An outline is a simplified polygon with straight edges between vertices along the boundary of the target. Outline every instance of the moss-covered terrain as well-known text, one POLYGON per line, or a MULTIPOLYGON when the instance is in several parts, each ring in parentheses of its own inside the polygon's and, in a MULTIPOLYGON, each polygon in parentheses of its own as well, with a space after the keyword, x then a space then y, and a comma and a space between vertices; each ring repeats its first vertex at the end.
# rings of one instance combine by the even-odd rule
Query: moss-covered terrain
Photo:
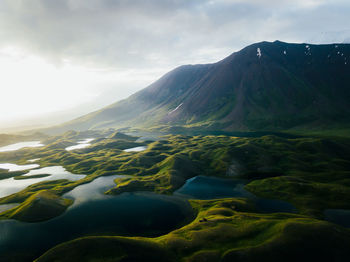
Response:
POLYGON ((35 178, 39 178, 46 177, 50 176, 50 174, 39 174, 35 175, 31 175, 21 176, 23 175, 19 176, 15 176, 14 179, 15 180, 22 180, 35 178))
POLYGON ((222 136, 197 136, 193 137, 179 136, 170 136, 164 141, 160 141, 150 144, 149 149, 136 155, 119 169, 122 174, 133 174, 132 177, 117 180, 117 186, 106 193, 113 194, 143 190, 169 194, 183 185, 187 179, 197 175, 220 176, 224 177, 237 176, 249 180, 246 189, 262 197, 285 200, 292 203, 304 214, 320 217, 323 209, 328 208, 349 208, 350 198, 350 140, 343 138, 330 139, 326 138, 299 138, 289 139, 273 136, 266 136, 255 138, 242 138, 222 136))
POLYGON ((15 178, 20 176, 26 173, 28 171, 14 171, 10 172, 6 169, 0 169, 0 180, 9 178, 13 177, 15 178))
POLYGON ((74 201, 70 199, 65 199, 58 196, 52 192, 48 190, 44 190, 36 193, 27 198, 22 204, 15 208, 3 212, 2 217, 14 219, 27 222, 37 222, 46 220, 57 216, 63 213, 69 205, 70 206, 74 201))
POLYGON ((0 134, 0 146, 5 146, 13 143, 29 141, 34 140, 39 140, 47 138, 47 135, 43 133, 37 132, 36 133, 30 134, 24 135, 26 134, 0 134))
POLYGON ((85 237, 62 244, 50 250, 36 260, 37 262, 54 261, 200 261, 280 261, 324 261, 340 261, 350 255, 348 248, 350 241, 350 231, 323 221, 316 220, 302 215, 277 213, 273 214, 262 214, 254 213, 254 207, 243 199, 221 199, 223 200, 195 201, 190 202, 198 212, 196 219, 191 223, 181 228, 163 236, 155 238, 127 237, 85 237))
MULTIPOLYGON (((128 178, 118 179, 116 187, 109 190, 107 194, 118 194, 123 192, 142 191, 151 191, 164 194, 170 194, 183 185, 187 179, 198 175, 217 176, 225 177, 236 176, 247 179, 246 189, 262 197, 285 200, 294 204, 301 213, 321 218, 322 211, 327 208, 350 208, 350 138, 324 138, 318 137, 284 138, 271 135, 259 137, 199 136, 168 135, 158 141, 138 142, 136 137, 132 137, 117 133, 113 133, 105 138, 106 134, 101 135, 97 133, 91 146, 81 150, 66 151, 65 147, 72 145, 83 134, 75 132, 68 132, 61 136, 47 138, 45 147, 40 148, 24 149, 14 152, 0 153, 0 158, 7 162, 23 164, 29 159, 40 158, 38 162, 41 166, 63 165, 70 172, 78 174, 86 174, 86 178, 76 181, 52 181, 35 184, 13 195, 0 199, 1 204, 23 201, 40 190, 52 190, 55 194, 60 195, 83 183, 87 183, 100 176, 111 175, 129 175, 128 178), (148 144, 147 150, 140 152, 125 152, 124 149, 148 144)), ((19 177, 24 172, 4 172, 0 175, 8 177, 15 176, 19 177)))
MULTIPOLYGON (((110 195, 138 191, 150 191, 161 194, 171 194, 182 186, 188 179, 198 175, 241 178, 247 181, 245 188, 257 196, 288 201, 298 209, 299 214, 259 214, 254 208, 253 204, 244 199, 232 199, 190 202, 198 212, 198 217, 190 224, 167 235, 152 239, 145 238, 109 237, 88 237, 72 241, 57 247, 45 254, 39 261, 62 261, 61 251, 72 261, 78 257, 83 261, 131 261, 181 261, 241 261, 245 260, 252 261, 262 256, 274 261, 275 257, 287 256, 296 259, 304 253, 313 257, 325 257, 333 260, 347 254, 344 245, 349 243, 349 234, 348 230, 323 221, 323 210, 331 208, 350 209, 350 139, 345 137, 322 137, 312 136, 302 137, 267 135, 256 137, 238 137, 219 135, 196 136, 168 135, 157 141, 140 141, 135 137, 109 131, 68 132, 59 136, 44 138, 45 147, 21 149, 17 151, 0 153, 0 161, 25 165, 29 159, 40 158, 37 162, 41 167, 59 165, 76 174, 86 174, 85 178, 75 181, 64 180, 46 181, 34 184, 19 192, 0 199, 0 204, 21 203, 18 207, 0 213, 0 220, 9 218, 33 222, 49 219, 62 213, 72 202, 62 198, 63 194, 82 184, 90 182, 99 176, 120 175, 128 175, 128 177, 116 179, 116 186, 105 192, 110 195), (65 150, 66 147, 74 145, 79 139, 95 137, 88 148, 70 151, 65 150), (124 149, 147 145, 147 150, 139 152, 125 152, 124 149), (140 250, 139 256, 130 250, 140 250)), ((21 179, 22 172, 1 171, 0 177, 14 177, 21 179)))

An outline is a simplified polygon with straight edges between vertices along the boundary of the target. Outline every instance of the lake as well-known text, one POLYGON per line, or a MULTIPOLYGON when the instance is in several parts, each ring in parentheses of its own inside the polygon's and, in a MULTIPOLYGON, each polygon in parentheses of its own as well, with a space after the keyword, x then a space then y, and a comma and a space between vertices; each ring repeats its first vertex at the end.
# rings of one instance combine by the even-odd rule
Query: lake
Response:
POLYGON ((36 223, 26 223, 13 220, 4 220, 0 221, 0 260, 5 260, 16 255, 19 261, 29 260, 37 257, 50 248, 59 243, 85 235, 110 235, 155 236, 164 234, 186 223, 194 217, 193 209, 185 199, 175 196, 167 196, 150 193, 125 193, 115 196, 104 195, 103 192, 115 185, 113 180, 119 176, 111 176, 107 177, 101 177, 96 179, 90 183, 79 186, 64 195, 65 197, 75 199, 74 204, 68 208, 66 212, 60 216, 44 222, 36 223))
POLYGON ((49 176, 37 178, 32 178, 17 180, 13 178, 14 177, 0 180, 0 197, 4 197, 20 191, 33 184, 44 181, 53 180, 66 179, 74 181, 81 179, 85 177, 85 175, 79 175, 70 173, 61 166, 53 166, 49 167, 45 167, 33 170, 31 170, 27 173, 21 176, 29 176, 43 174, 49 174, 49 176))
POLYGON ((19 256, 18 260, 32 259, 37 257, 50 248, 58 244, 78 237, 90 235, 118 235, 141 236, 158 236, 171 231, 187 223, 194 218, 194 212, 187 199, 191 198, 200 199, 211 199, 227 197, 246 197, 252 200, 262 212, 296 212, 295 208, 287 202, 258 198, 243 188, 247 181, 238 179, 228 179, 200 176, 189 179, 183 187, 178 190, 171 196, 143 192, 125 193, 114 196, 103 194, 115 185, 114 178, 126 177, 116 175, 114 176, 100 177, 89 183, 81 185, 63 195, 66 198, 74 199, 74 203, 60 216, 50 220, 37 223, 26 223, 13 220, 0 220, 0 259, 5 260, 14 255, 19 256))
POLYGON ((251 193, 244 189, 245 184, 249 181, 241 179, 230 179, 213 177, 203 176, 196 176, 186 181, 184 185, 173 194, 191 199, 214 199, 232 197, 242 197, 247 198, 253 201, 258 211, 263 212, 269 213, 278 212, 286 212, 293 213, 297 212, 296 208, 291 204, 287 202, 279 200, 260 198, 251 193))

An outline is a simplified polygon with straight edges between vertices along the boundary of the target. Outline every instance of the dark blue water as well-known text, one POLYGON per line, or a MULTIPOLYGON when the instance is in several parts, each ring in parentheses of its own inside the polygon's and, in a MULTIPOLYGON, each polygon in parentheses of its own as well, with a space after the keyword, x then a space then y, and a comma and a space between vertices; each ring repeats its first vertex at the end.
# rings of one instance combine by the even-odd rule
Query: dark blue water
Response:
POLYGON ((21 254, 25 255, 17 260, 20 261, 25 261, 24 256, 32 259, 37 257, 50 248, 59 243, 83 236, 90 235, 123 235, 154 236, 164 234, 182 225, 194 216, 192 208, 187 201, 175 196, 166 196, 150 193, 126 193, 116 196, 108 196, 103 194, 103 192, 114 185, 113 177, 101 177, 88 184, 81 185, 65 195, 65 197, 70 197, 75 199, 74 204, 62 215, 48 221, 37 223, 25 223, 13 220, 4 220, 0 221, 0 261, 5 261, 11 256, 21 254))
POLYGON ((119 176, 98 177, 93 182, 79 186, 64 195, 64 197, 74 199, 74 204, 62 215, 48 221, 37 223, 25 223, 14 220, 0 220, 0 261, 7 261, 10 257, 17 256, 16 261, 29 261, 40 256, 45 251, 58 244, 78 237, 90 235, 120 235, 143 236, 154 236, 161 235, 173 230, 190 221, 194 216, 194 212, 187 199, 191 198, 198 199, 212 199, 228 197, 244 197, 253 200, 260 212, 296 212, 295 208, 288 202, 258 198, 244 189, 246 181, 237 179, 228 179, 200 176, 189 179, 184 186, 175 192, 174 196, 167 196, 150 193, 126 193, 116 196, 107 196, 102 193, 115 185, 113 179, 119 176))
POLYGON ((213 199, 229 197, 253 197, 254 195, 244 189, 245 180, 236 179, 225 179, 213 177, 201 176, 197 176, 190 179, 179 189, 175 193, 175 195, 183 196, 188 198, 201 199, 213 199))
POLYGON ((175 196, 176 195, 182 196, 187 198, 202 199, 215 199, 229 197, 242 197, 250 199, 254 202, 256 206, 258 211, 263 212, 269 213, 276 212, 286 212, 293 213, 297 212, 296 208, 291 204, 285 201, 261 198, 258 197, 244 189, 244 185, 248 182, 246 180, 238 179, 227 179, 212 177, 202 176, 198 176, 188 180, 185 185, 175 192, 175 196))
POLYGON ((326 220, 330 222, 335 223, 344 227, 350 228, 350 210, 342 209, 328 209, 324 211, 325 220, 326 220))

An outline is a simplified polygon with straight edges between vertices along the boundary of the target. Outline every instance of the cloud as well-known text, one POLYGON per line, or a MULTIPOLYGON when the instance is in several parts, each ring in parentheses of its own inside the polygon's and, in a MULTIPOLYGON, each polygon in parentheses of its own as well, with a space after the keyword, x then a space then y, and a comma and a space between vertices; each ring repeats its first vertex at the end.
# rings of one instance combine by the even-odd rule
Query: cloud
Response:
POLYGON ((3 75, 0 81, 3 102, 0 106, 0 122, 6 117, 12 119, 64 110, 81 114, 97 109, 125 97, 149 84, 174 67, 184 64, 216 62, 235 51, 255 42, 280 40, 290 42, 304 42, 321 43, 350 41, 350 2, 346 0, 202 0, 20 0, 0 0, 0 65, 3 75))
POLYGON ((250 0, 196 0, 192 1, 182 0, 136 0, 132 1, 122 0, 5 0, 0 3, 0 46, 15 46, 44 57, 58 64, 64 61, 71 61, 75 63, 98 66, 110 66, 121 68, 167 67, 183 63, 213 61, 249 44, 257 41, 278 39, 296 41, 307 40, 310 32, 321 35, 321 26, 331 31, 348 24, 350 7, 346 1, 335 0, 330 3, 319 0, 288 0, 284 1, 270 0, 266 1, 250 0), (337 8, 341 11, 336 16, 332 14, 331 8, 337 8), (332 21, 325 21, 324 17, 331 17, 332 21), (213 50, 212 54, 202 51, 213 50))

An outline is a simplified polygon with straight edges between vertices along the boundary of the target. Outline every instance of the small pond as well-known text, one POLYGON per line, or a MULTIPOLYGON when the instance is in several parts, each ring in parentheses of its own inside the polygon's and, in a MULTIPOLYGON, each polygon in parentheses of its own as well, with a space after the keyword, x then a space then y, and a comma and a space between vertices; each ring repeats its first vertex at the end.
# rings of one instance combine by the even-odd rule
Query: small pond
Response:
POLYGON ((129 148, 122 151, 129 152, 140 152, 145 150, 148 148, 145 146, 139 146, 137 147, 129 148))
POLYGON ((39 161, 41 158, 37 158, 33 159, 27 160, 27 162, 31 162, 31 163, 39 161))
POLYGON ((251 199, 255 204, 258 210, 262 212, 272 213, 273 212, 288 212, 293 213, 298 212, 293 205, 285 201, 268 199, 260 198, 251 193, 244 189, 244 185, 248 182, 246 180, 238 179, 227 179, 214 177, 202 176, 196 176, 186 181, 184 185, 173 194, 183 196, 187 198, 198 199, 215 199, 229 197, 242 197, 251 199))
POLYGON ((27 142, 21 142, 5 146, 1 147, 0 148, 0 152, 15 151, 23 148, 30 147, 38 147, 45 146, 39 142, 41 141, 29 141, 27 142))
POLYGON ((14 177, 0 180, 0 197, 4 197, 14 193, 18 192, 35 183, 51 180, 66 179, 74 181, 81 179, 85 177, 85 175, 79 175, 70 173, 61 166, 50 166, 52 167, 47 167, 31 170, 27 173, 21 177, 36 175, 45 174, 49 174, 49 176, 34 178, 23 179, 17 180, 13 178, 14 177))
POLYGON ((77 145, 70 146, 65 148, 65 150, 69 151, 79 149, 85 148, 91 145, 90 142, 94 140, 94 138, 88 138, 77 142, 77 145))
POLYGON ((25 170, 32 169, 39 167, 39 165, 37 164, 20 165, 10 163, 1 163, 0 165, 0 169, 5 169, 9 171, 10 172, 17 171, 21 171, 25 170))

